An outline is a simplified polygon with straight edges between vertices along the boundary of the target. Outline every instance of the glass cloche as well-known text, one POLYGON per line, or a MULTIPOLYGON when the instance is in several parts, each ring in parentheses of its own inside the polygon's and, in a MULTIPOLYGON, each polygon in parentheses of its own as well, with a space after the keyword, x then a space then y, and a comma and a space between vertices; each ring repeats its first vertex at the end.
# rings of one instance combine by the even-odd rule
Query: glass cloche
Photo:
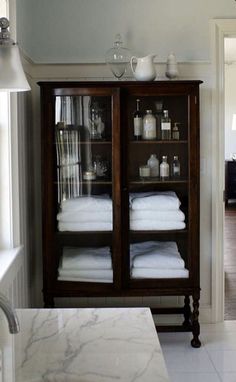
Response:
POLYGON ((114 76, 118 79, 120 79, 124 74, 130 62, 131 57, 131 53, 129 49, 124 47, 123 48, 123 44, 122 39, 120 34, 115 35, 115 40, 113 48, 109 49, 106 53, 106 62, 109 66, 114 76))

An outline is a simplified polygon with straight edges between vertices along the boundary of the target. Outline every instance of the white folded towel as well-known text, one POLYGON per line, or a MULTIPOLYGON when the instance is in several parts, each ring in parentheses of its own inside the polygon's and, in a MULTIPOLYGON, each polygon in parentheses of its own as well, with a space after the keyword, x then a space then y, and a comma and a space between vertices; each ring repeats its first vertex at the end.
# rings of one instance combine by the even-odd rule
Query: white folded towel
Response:
POLYGON ((132 262, 133 268, 147 268, 168 269, 184 269, 185 265, 184 261, 181 257, 179 253, 179 252, 172 253, 165 249, 154 249, 144 254, 140 254, 135 256, 132 258, 132 262))
POLYGON ((82 279, 96 280, 100 279, 101 280, 108 280, 108 281, 113 279, 113 270, 111 269, 104 269, 94 270, 90 269, 84 270, 71 270, 63 269, 59 266, 58 272, 58 276, 62 277, 66 277, 82 279))
POLYGON ((85 277, 80 277, 62 276, 58 276, 58 280, 61 281, 81 282, 101 283, 112 283, 113 281, 113 279, 106 279, 100 278, 102 279, 96 278, 92 278, 92 279, 85 277))
POLYGON ((102 222, 96 221, 98 222, 71 222, 73 223, 67 222, 59 222, 58 225, 58 230, 61 231, 112 231, 113 229, 113 224, 110 222, 102 222))
POLYGON ((143 269, 136 268, 132 268, 131 273, 131 278, 181 278, 188 278, 189 276, 189 271, 186 269, 159 269, 141 268, 143 269))
POLYGON ((175 192, 171 191, 167 191, 165 192, 157 192, 149 193, 151 192, 143 193, 131 193, 130 196, 130 208, 133 210, 157 210, 161 211, 166 210, 164 211, 171 210, 178 210, 180 206, 180 201, 175 192))
POLYGON ((109 195, 106 194, 97 196, 96 195, 90 196, 80 196, 76 198, 68 199, 64 201, 61 202, 61 208, 62 212, 71 211, 73 212, 78 211, 111 211, 112 209, 112 201, 109 195))
POLYGON ((161 211, 153 210, 131 210, 130 213, 130 220, 144 220, 151 219, 149 220, 168 221, 172 221, 170 220, 177 221, 184 221, 185 219, 185 214, 180 210, 173 210, 165 211, 159 210, 161 211))
POLYGON ((166 221, 148 220, 134 220, 130 221, 130 229, 133 230, 177 230, 184 229, 186 225, 185 224, 184 222, 178 221, 166 221))
POLYGON ((112 211, 99 211, 93 210, 95 211, 79 211, 61 212, 57 214, 57 220, 63 222, 95 222, 112 222, 112 211))
POLYGON ((63 270, 70 269, 74 270, 81 269, 79 270, 88 269, 112 269, 112 263, 110 249, 109 247, 90 248, 90 247, 66 247, 63 249, 63 253, 61 261, 61 267, 63 270))
POLYGON ((174 253, 178 252, 178 250, 177 243, 173 241, 148 241, 144 242, 132 243, 130 246, 130 252, 134 254, 135 255, 139 254, 143 254, 150 251, 155 250, 161 249, 159 250, 168 250, 168 252, 174 253))

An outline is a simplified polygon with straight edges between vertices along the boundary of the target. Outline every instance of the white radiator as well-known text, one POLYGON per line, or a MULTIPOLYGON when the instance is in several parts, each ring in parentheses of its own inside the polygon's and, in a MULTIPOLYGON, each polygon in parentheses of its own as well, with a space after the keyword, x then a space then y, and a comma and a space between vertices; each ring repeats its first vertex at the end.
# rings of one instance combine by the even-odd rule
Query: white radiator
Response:
POLYGON ((1 293, 5 295, 11 302, 15 308, 26 308, 28 305, 28 298, 26 270, 26 264, 25 266, 23 247, 20 247, 9 250, 0 251, 0 289, 1 293))

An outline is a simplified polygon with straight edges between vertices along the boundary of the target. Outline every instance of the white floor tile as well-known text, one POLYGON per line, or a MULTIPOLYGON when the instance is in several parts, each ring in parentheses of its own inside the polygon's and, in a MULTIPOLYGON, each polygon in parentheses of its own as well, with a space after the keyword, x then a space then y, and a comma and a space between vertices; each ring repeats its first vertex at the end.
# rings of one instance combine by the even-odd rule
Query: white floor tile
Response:
POLYGON ((158 334, 166 363, 171 382, 236 382, 236 321, 224 321, 226 322, 215 324, 207 324, 201 325, 201 332, 200 339, 203 346, 199 349, 193 349, 190 344, 192 337, 192 333, 160 333, 158 334))
POLYGON ((201 333, 218 332, 216 333, 223 332, 228 332, 226 331, 236 332, 236 320, 229 320, 220 323, 212 324, 201 324, 201 333))
POLYGON ((225 331, 227 332, 212 333, 214 332, 207 333, 203 333, 201 337, 203 343, 207 351, 210 350, 236 350, 236 332, 235 332, 225 331))
POLYGON ((172 351, 180 350, 181 351, 191 348, 191 345, 192 333, 158 333, 158 335, 163 351, 171 350, 172 351))
POLYGON ((232 372, 236 373, 236 350, 208 350, 208 353, 214 365, 214 366, 218 372, 232 372))
POLYGON ((221 381, 224 382, 236 382, 236 373, 220 373, 221 381))
POLYGON ((184 350, 173 351, 169 350, 165 351, 162 347, 164 358, 166 363, 167 369, 170 372, 174 371, 175 372, 179 372, 198 373, 202 372, 211 373, 215 373, 216 371, 214 367, 208 354, 205 349, 195 349, 191 348, 184 350))
MULTIPOLYGON (((180 373, 170 372, 169 374, 170 382, 221 382, 220 378, 218 377, 217 373, 180 373)), ((231 382, 230 380, 226 382, 231 382)))

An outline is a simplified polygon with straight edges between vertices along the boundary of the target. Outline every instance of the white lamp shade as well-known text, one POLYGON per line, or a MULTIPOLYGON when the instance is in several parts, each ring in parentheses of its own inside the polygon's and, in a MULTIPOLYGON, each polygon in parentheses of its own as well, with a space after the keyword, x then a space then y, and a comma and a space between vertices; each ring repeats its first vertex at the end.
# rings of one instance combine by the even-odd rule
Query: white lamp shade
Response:
POLYGON ((14 45, 10 45, 0 45, 0 91, 20 92, 21 91, 29 91, 30 87, 26 78, 22 65, 18 47, 15 43, 14 45))

